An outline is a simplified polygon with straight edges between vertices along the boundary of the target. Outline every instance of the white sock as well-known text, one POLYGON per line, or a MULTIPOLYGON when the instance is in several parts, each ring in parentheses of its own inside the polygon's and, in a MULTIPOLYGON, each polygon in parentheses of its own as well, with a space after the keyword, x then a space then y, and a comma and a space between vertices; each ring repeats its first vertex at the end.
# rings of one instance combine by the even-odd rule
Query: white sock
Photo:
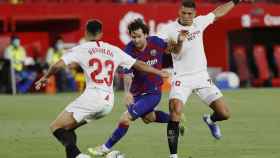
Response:
POLYGON ((169 158, 178 158, 177 154, 171 154, 169 158))
POLYGON ((207 114, 207 116, 208 116, 206 121, 210 124, 214 124, 215 123, 211 120, 211 116, 207 114))

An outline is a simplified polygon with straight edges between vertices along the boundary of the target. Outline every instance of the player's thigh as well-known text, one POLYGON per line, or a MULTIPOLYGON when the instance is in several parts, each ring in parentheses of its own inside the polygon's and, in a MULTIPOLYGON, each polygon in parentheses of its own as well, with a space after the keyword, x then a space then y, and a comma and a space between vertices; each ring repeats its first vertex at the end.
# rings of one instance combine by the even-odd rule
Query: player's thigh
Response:
POLYGON ((86 103, 75 104, 77 103, 70 104, 70 105, 66 107, 65 111, 72 113, 73 113, 73 117, 74 119, 77 123, 84 122, 84 121, 89 122, 93 120, 97 120, 102 118, 109 114, 111 111, 113 107, 113 105, 111 105, 103 103, 85 102, 86 103))
POLYGON ((189 87, 187 87, 185 86, 183 81, 179 80, 175 80, 171 82, 173 83, 172 84, 169 96, 169 102, 170 100, 169 104, 170 106, 174 106, 178 100, 184 105, 187 101, 187 100, 191 94, 192 93, 192 89, 189 87))
MULTIPOLYGON (((102 118, 110 113, 113 107, 112 101, 108 101, 104 99, 108 94, 104 92, 96 90, 87 90, 79 97, 68 105, 65 109, 65 111, 74 113, 73 114, 73 118, 79 123, 84 121, 88 122, 102 118)), ((113 96, 109 97, 112 98, 113 96)))
POLYGON ((128 111, 125 111, 121 116, 119 120, 119 124, 129 125, 131 121, 134 121, 133 117, 131 115, 128 111))
POLYGON ((205 104, 210 106, 211 104, 212 103, 217 100, 222 98, 223 96, 223 95, 219 89, 217 88, 215 84, 212 84, 208 87, 196 89, 194 90, 195 94, 199 96, 200 98, 205 104))
POLYGON ((135 98, 135 103, 133 104, 128 107, 128 111, 133 118, 134 119, 138 119, 136 118, 142 117, 151 112, 154 111, 155 107, 159 104, 161 98, 161 94, 145 94, 147 95, 140 96, 135 98))
POLYGON ((78 124, 75 119, 74 120, 73 113, 71 112, 70 112, 65 111, 61 112, 55 120, 51 123, 51 127, 50 127, 52 131, 54 131, 59 128, 70 129, 75 128, 78 124))

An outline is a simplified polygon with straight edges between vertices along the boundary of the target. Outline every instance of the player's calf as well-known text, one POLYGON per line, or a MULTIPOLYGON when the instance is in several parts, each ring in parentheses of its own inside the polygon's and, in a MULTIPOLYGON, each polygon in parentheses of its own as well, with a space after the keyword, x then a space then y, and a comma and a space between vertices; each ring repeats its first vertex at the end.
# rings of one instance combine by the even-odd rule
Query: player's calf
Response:
POLYGON ((183 103, 178 99, 171 99, 169 105, 170 116, 170 120, 174 121, 179 122, 181 121, 181 117, 183 109, 183 103))
POLYGON ((127 111, 125 112, 124 112, 120 119, 118 126, 114 131, 111 136, 106 142, 106 143, 100 146, 94 148, 90 148, 88 149, 89 153, 95 156, 104 156, 111 151, 112 147, 118 142, 122 139, 123 135, 124 137, 127 132, 129 127, 130 122, 133 121, 132 117, 127 111))
POLYGON ((230 117, 230 113, 225 111, 221 112, 214 112, 210 117, 213 122, 221 121, 228 120, 230 117))
POLYGON ((211 119, 213 122, 226 120, 230 118, 230 112, 228 107, 222 98, 218 99, 214 101, 210 104, 210 109, 211 107, 214 112, 211 116, 211 119))
POLYGON ((68 130, 61 128, 54 130, 53 134, 57 139, 58 141, 62 143, 66 150, 66 152, 67 158, 74 158, 80 154, 81 152, 77 146, 76 145, 76 135, 74 131, 72 130, 68 130))
POLYGON ((147 124, 154 122, 159 123, 168 123, 170 120, 170 115, 168 113, 161 111, 154 111, 148 114, 143 117, 142 118, 143 122, 147 124))

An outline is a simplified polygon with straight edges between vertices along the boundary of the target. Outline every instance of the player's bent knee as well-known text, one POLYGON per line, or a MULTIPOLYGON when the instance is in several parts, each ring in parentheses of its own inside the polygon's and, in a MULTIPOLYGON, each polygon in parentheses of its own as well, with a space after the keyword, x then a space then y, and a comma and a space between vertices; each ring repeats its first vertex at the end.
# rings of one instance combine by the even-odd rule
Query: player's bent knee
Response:
POLYGON ((149 124, 153 122, 154 121, 152 121, 148 119, 143 118, 142 120, 145 124, 149 124))
POLYGON ((49 127, 52 132, 53 132, 58 129, 61 128, 68 130, 73 129, 75 126, 75 124, 62 124, 58 122, 55 121, 49 125, 51 126, 49 127))
POLYGON ((50 124, 49 128, 51 131, 52 132, 53 132, 58 129, 63 127, 61 126, 55 122, 54 122, 50 124))
POLYGON ((127 112, 123 113, 123 115, 121 117, 119 122, 120 124, 129 125, 132 120, 133 122, 133 119, 131 115, 127 112))
POLYGON ((172 121, 180 121, 181 116, 182 112, 181 109, 174 109, 170 111, 170 117, 172 121))
POLYGON ((130 120, 126 119, 121 119, 119 122, 119 124, 127 125, 127 127, 130 123, 130 120))
POLYGON ((146 124, 148 124, 156 121, 156 116, 154 112, 153 112, 151 113, 150 113, 146 115, 143 117, 142 116, 142 121, 146 124))

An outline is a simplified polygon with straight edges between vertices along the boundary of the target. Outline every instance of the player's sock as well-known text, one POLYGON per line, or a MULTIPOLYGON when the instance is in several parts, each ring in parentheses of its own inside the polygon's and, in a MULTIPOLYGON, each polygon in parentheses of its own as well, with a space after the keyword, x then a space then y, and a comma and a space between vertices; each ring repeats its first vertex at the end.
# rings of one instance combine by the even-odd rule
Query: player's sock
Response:
POLYGON ((179 122, 171 121, 169 121, 167 128, 167 133, 169 148, 171 156, 173 154, 177 154, 178 136, 179 138, 179 122))
POLYGON ((68 130, 61 128, 59 128, 53 132, 53 135, 65 146, 67 158, 74 158, 81 153, 79 149, 76 145, 76 135, 74 131, 72 130, 68 130))
POLYGON ((68 130, 69 132, 69 136, 70 134, 73 139, 75 145, 76 143, 77 145, 77 136, 74 130, 68 130))
POLYGON ((155 122, 162 123, 168 123, 170 119, 170 115, 169 114, 162 111, 155 111, 155 114, 156 118, 155 122))
POLYGON ((109 149, 111 149, 114 145, 115 144, 127 133, 129 127, 128 125, 120 124, 119 124, 118 128, 114 131, 112 135, 107 141, 105 144, 105 146, 109 149))
POLYGON ((217 121, 221 121, 224 120, 223 117, 219 116, 218 114, 214 112, 210 117, 210 118, 213 123, 217 121))

